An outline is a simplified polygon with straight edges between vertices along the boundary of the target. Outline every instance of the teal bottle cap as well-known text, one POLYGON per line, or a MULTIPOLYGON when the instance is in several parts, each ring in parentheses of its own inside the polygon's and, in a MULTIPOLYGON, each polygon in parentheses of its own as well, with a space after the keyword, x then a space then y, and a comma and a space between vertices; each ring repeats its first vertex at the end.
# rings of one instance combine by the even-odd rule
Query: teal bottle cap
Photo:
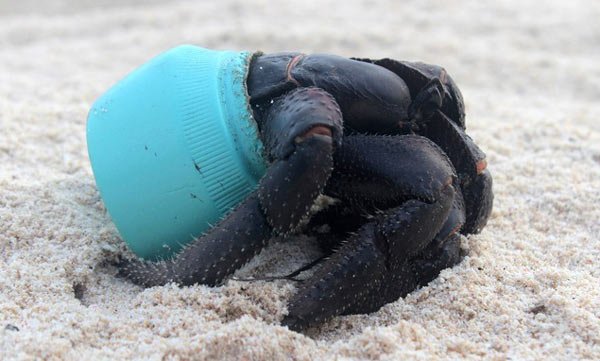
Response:
POLYGON ((252 54, 247 52, 215 51, 184 44, 161 54, 134 71, 110 89, 95 102, 88 115, 87 138, 89 156, 98 188, 106 207, 122 238, 138 256, 154 260, 168 257, 220 220, 230 209, 244 199, 255 187, 266 170, 266 163, 256 123, 249 107, 246 79, 252 54))

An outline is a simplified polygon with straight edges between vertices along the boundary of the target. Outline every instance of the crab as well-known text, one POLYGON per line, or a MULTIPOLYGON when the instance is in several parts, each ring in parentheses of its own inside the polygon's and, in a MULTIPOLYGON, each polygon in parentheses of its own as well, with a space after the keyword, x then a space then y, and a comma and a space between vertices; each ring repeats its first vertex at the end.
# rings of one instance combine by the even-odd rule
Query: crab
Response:
POLYGON ((336 316, 372 312, 430 282, 443 270, 460 262, 460 236, 479 232, 487 223, 493 204, 492 179, 483 153, 465 132, 465 110, 461 93, 452 79, 441 66, 387 59, 376 60, 349 58, 324 54, 278 53, 254 55, 246 82, 250 104, 271 164, 254 191, 217 224, 187 246, 171 260, 156 262, 124 259, 119 265, 119 274, 140 285, 150 287, 173 282, 182 286, 197 284, 218 286, 261 251, 273 236, 305 232, 315 236, 325 252, 313 274, 299 284, 281 324, 294 331, 303 331, 336 316), (336 201, 315 214, 309 212, 320 194, 336 201))

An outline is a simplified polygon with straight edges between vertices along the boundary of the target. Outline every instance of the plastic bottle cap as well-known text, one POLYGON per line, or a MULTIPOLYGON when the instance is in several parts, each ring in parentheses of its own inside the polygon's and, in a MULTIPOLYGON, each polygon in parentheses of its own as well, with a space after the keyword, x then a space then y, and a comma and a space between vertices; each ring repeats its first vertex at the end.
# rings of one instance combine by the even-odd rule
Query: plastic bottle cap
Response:
POLYGON ((133 72, 110 89, 95 102, 88 115, 87 132, 88 151, 97 185, 106 207, 122 238, 139 257, 154 259, 168 257, 213 225, 253 190, 266 169, 262 143, 248 101, 246 78, 252 54, 247 52, 215 51, 189 45, 182 45, 159 55, 133 72))

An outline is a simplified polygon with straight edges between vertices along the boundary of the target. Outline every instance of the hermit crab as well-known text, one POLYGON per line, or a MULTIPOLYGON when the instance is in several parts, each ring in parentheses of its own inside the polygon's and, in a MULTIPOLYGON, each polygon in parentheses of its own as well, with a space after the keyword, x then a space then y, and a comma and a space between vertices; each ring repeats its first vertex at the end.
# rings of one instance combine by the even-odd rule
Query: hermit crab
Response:
MULTIPOLYGON (((319 262, 311 276, 299 284, 288 305, 288 313, 280 323, 298 332, 339 315, 372 312, 434 279, 442 270, 460 261, 460 236, 479 232, 487 222, 493 204, 492 179, 486 167, 485 155, 465 132, 465 110, 461 93, 453 80, 442 67, 415 62, 347 58, 324 54, 309 55, 287 52, 271 54, 255 53, 249 55, 241 73, 248 109, 256 125, 267 167, 254 187, 220 219, 178 252, 173 258, 159 262, 123 259, 119 264, 119 274, 146 288, 173 282, 182 286, 196 284, 219 285, 258 253, 273 236, 306 232, 317 238, 327 256, 319 262), (314 215, 309 211, 320 194, 335 201, 314 215)), ((190 161, 200 174, 207 169, 190 161)))

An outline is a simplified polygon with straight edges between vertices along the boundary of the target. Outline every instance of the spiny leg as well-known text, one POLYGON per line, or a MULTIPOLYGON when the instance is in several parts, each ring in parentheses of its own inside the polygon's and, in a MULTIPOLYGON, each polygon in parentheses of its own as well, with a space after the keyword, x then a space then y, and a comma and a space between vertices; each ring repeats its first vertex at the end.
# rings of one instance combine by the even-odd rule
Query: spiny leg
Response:
POLYGON ((387 224, 383 218, 363 225, 355 235, 347 240, 308 281, 303 284, 290 302, 287 315, 281 323, 295 330, 301 330, 334 316, 343 314, 372 312, 415 289, 419 284, 419 280, 409 267, 410 259, 421 252, 428 241, 434 237, 450 207, 454 190, 449 183, 440 200, 431 204, 414 200, 381 215, 394 219, 387 224))
POLYGON ((444 227, 452 208, 455 197, 454 183, 456 177, 450 162, 435 144, 425 138, 417 136, 378 137, 373 136, 351 136, 345 138, 343 146, 335 155, 335 170, 324 192, 360 210, 370 210, 373 214, 370 221, 366 223, 337 250, 309 280, 302 284, 288 307, 289 313, 281 323, 295 330, 301 330, 333 316, 348 313, 371 312, 417 288, 420 280, 411 267, 410 261, 421 254, 444 227), (376 209, 386 209, 377 213, 376 209))
POLYGON ((256 255, 266 244, 271 235, 271 228, 263 214, 258 197, 255 192, 239 205, 219 223, 180 251, 176 257, 170 260, 158 262, 150 262, 137 259, 131 260, 125 260, 119 265, 119 275, 128 278, 133 282, 145 287, 151 287, 173 282, 182 285, 188 285, 199 283, 213 286, 217 284, 256 255))
POLYGON ((306 88, 294 91, 278 99, 269 111, 266 121, 262 124, 265 141, 271 157, 272 163, 264 177, 260 181, 258 189, 214 227, 186 247, 174 259, 155 263, 138 260, 123 261, 120 267, 120 275, 127 277, 135 283, 148 287, 174 282, 182 285, 199 284, 216 285, 257 254, 265 245, 273 231, 284 234, 293 231, 309 209, 329 178, 333 164, 332 152, 335 142, 340 142, 342 134, 340 111, 332 97, 324 91, 314 88, 306 88))

